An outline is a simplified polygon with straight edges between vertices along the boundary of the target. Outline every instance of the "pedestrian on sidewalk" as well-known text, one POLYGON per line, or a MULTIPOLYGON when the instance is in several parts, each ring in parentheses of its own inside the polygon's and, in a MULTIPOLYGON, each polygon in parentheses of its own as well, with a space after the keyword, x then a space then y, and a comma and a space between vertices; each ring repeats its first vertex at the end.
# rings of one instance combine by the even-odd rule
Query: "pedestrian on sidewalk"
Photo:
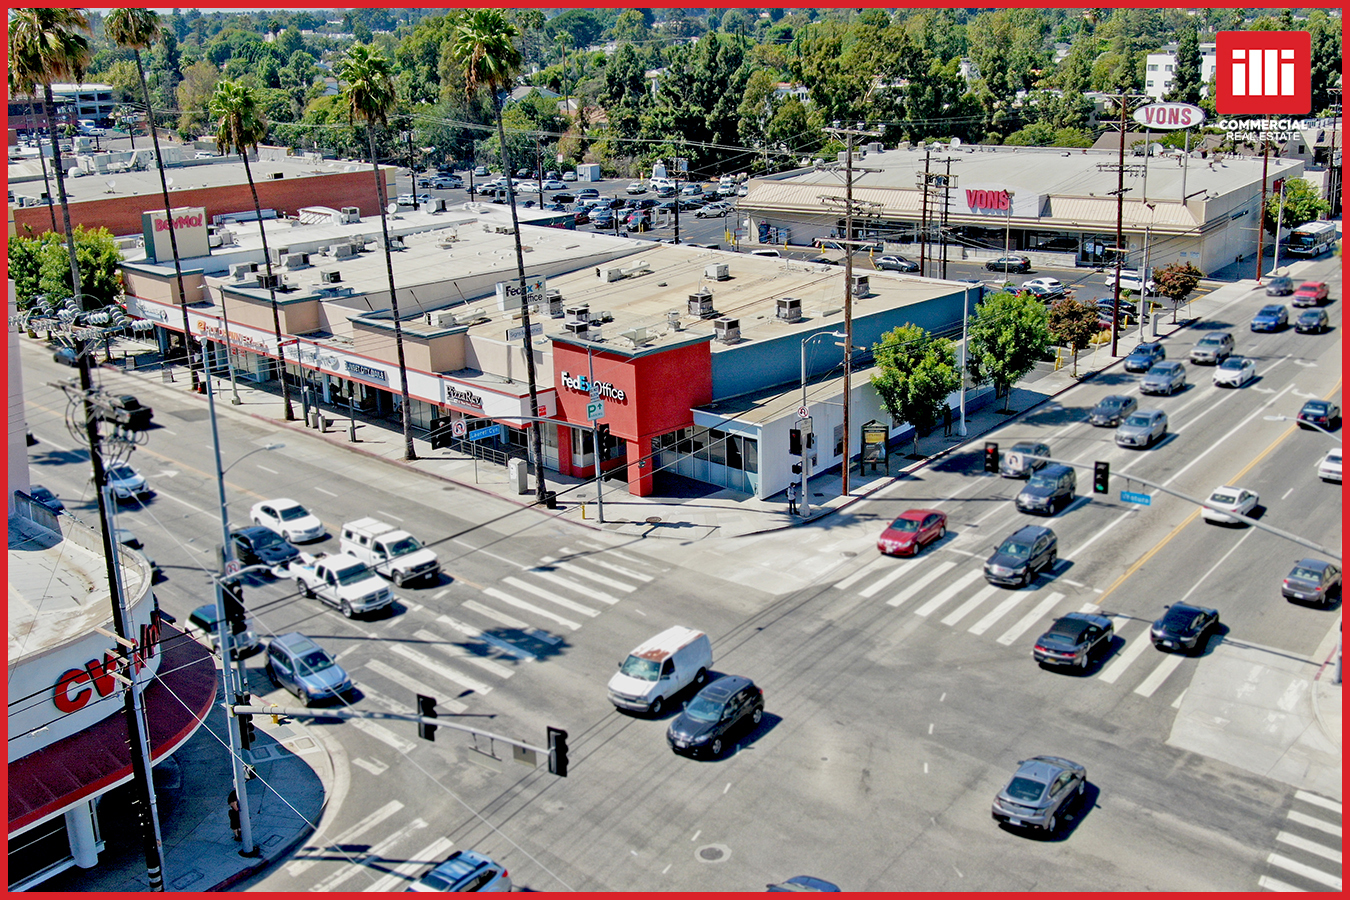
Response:
POLYGON ((789 515, 798 515, 796 502, 797 500, 797 491, 795 483, 789 483, 786 494, 789 507, 789 515))
POLYGON ((229 823, 232 830, 235 841, 242 841, 240 805, 238 800, 236 791, 233 788, 229 793, 227 800, 229 823))
POLYGON ((952 432, 953 413, 950 404, 944 406, 944 411, 943 415, 944 421, 944 436, 950 436, 952 432))

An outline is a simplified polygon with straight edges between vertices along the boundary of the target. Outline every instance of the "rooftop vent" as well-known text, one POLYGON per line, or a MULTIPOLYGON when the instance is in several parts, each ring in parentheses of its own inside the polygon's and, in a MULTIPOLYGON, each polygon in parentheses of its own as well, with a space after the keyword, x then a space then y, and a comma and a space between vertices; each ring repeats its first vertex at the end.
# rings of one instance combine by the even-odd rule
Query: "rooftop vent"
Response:
POLYGON ((730 265, 723 263, 708 265, 705 269, 705 277, 711 280, 718 281, 724 281, 730 279, 729 266, 730 265))
POLYGON ((237 281, 245 280, 248 276, 258 271, 258 264, 255 262, 242 262, 229 265, 229 271, 232 278, 237 281))
POLYGON ((852 297, 861 298, 871 296, 869 276, 868 275, 852 275, 851 289, 852 287, 852 297))
POLYGON ((564 316, 563 299, 560 291, 553 289, 546 290, 546 301, 548 313, 552 318, 560 318, 564 316))
POLYGON ((322 271, 320 274, 321 283, 328 284, 333 284, 341 282, 340 272, 338 270, 322 271))
POLYGON ((668 323, 674 331, 682 331, 683 328, 679 311, 677 310, 669 310, 666 315, 668 323))

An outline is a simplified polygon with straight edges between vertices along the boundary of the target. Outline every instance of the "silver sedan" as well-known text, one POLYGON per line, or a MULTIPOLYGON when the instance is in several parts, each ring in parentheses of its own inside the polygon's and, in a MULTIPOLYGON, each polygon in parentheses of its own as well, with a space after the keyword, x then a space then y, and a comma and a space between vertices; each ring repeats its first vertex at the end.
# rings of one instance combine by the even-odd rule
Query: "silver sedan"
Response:
POLYGON ((1230 356, 1216 368, 1213 377, 1213 382, 1215 386, 1241 387, 1255 377, 1256 371, 1255 362, 1249 358, 1230 356))

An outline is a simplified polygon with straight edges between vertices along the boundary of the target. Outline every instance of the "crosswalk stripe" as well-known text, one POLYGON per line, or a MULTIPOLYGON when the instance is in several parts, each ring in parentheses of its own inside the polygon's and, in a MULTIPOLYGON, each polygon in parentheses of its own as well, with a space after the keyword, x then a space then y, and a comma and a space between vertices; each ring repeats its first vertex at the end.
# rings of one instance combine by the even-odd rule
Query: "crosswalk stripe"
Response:
POLYGON ((487 693, 491 691, 491 686, 463 674, 453 669, 448 668, 442 663, 403 645, 395 643, 391 647, 392 651, 429 670, 470 690, 479 693, 487 693))
POLYGON ((926 617, 966 588, 972 583, 982 577, 982 571, 974 570, 961 577, 916 610, 915 615, 926 617))
POLYGON ((438 620, 468 637, 480 640, 500 651, 519 659, 534 661, 536 657, 527 651, 517 647, 510 643, 494 636, 486 633, 479 629, 443 614, 438 616, 438 620))
POLYGON ((1340 814, 1342 811, 1342 804, 1337 801, 1304 791, 1300 790, 1295 792, 1295 797, 1300 800, 1314 805, 1322 807, 1340 814))
POLYGON ((1313 828, 1338 837, 1342 836, 1342 827, 1296 811, 1290 811, 1287 816, 1290 821, 1313 828))
MULTIPOLYGON (((329 846, 343 846, 352 842, 366 832, 400 811, 405 805, 399 801, 391 800, 336 837, 330 839, 321 834, 314 836, 324 840, 323 845, 308 847, 299 852, 305 853, 324 853, 329 846)), ((287 875, 298 876, 320 861, 315 858, 305 858, 288 863, 285 867, 287 875)))
POLYGON ((867 598, 873 597, 887 586, 908 572, 918 564, 919 559, 912 559, 897 566, 881 578, 859 592, 860 596, 867 598))
MULTIPOLYGON (((360 685, 363 696, 374 705, 391 712, 408 712, 414 704, 413 698, 397 700, 372 687, 369 683, 364 682, 360 685)), ((452 699, 438 700, 438 706, 452 713, 461 713, 467 710, 467 705, 452 699)), ((413 692, 413 697, 417 694, 431 695, 435 693, 427 687, 408 677, 408 684, 401 684, 413 692)), ((368 669, 372 666, 367 664, 368 669)))
POLYGON ((858 570, 851 575, 834 584, 835 589, 846 590, 884 564, 885 561, 881 559, 874 559, 858 570))
POLYGON ((414 633, 414 637, 425 642, 453 660, 469 663, 504 679, 513 677, 515 670, 493 660, 474 653, 429 630, 421 629, 414 633))
POLYGON ((515 577, 510 576, 503 579, 505 584, 530 593, 564 608, 591 617, 598 615, 598 610, 561 596, 515 577))
POLYGON ((925 574, 887 601, 887 606, 898 607, 915 595, 926 586, 949 570, 955 567, 955 562, 944 562, 925 574))
POLYGON ((464 602, 463 607, 492 619, 497 622, 508 627, 523 630, 529 628, 528 623, 510 616, 504 613, 479 603, 473 599, 464 602))
MULTIPOLYGON (((603 551, 609 556, 615 557, 634 564, 651 566, 651 561, 627 555, 621 552, 605 547, 597 545, 588 545, 595 549, 603 551)), ((667 571, 667 569, 657 567, 659 571, 667 571)))
POLYGON ((558 623, 573 630, 580 629, 580 624, 564 618, 528 602, 519 599, 493 588, 485 588, 484 593, 510 605, 523 609, 558 623))
POLYGON ((1111 663, 1105 667, 1098 677, 1105 683, 1115 683, 1127 668, 1146 650, 1152 648, 1152 644, 1145 633, 1128 642, 1126 646, 1111 663))
MULTIPOLYGON (((596 565, 616 572, 627 577, 644 582, 653 581, 653 577, 631 569, 616 565, 596 556, 587 556, 585 561, 589 564, 596 565)), ((562 546, 558 551, 565 556, 576 556, 578 552, 562 546)))
POLYGON ((1284 843, 1304 851, 1324 858, 1337 863, 1342 863, 1342 852, 1296 835, 1281 831, 1276 835, 1276 841, 1284 843))
POLYGON ((406 881, 411 881, 411 875, 425 865, 439 862, 441 857, 453 846, 453 841, 441 836, 425 848, 414 855, 413 859, 392 868, 389 874, 363 890, 367 892, 383 892, 392 891, 406 881))
POLYGON ((1332 888, 1338 891, 1342 890, 1342 881, 1341 877, 1324 872, 1318 869, 1276 853, 1268 855, 1268 863, 1287 870, 1308 879, 1332 888))
POLYGON ((1183 690, 1173 702, 1170 708, 1176 709, 1180 709, 1187 690, 1183 690))
POLYGON ((987 584, 984 588, 950 614, 942 619, 942 625, 954 626, 963 618, 1000 590, 996 586, 987 584))
POLYGON ((367 868, 372 862, 385 859, 384 854, 413 832, 428 827, 424 819, 417 818, 396 831, 384 840, 372 845, 355 861, 345 866, 327 878, 311 887, 310 891, 323 892, 333 892, 338 886, 359 874, 369 874, 367 868))
POLYGON ((390 730, 372 720, 360 718, 350 719, 351 726, 388 745, 401 753, 410 752, 416 745, 412 742, 399 737, 390 730))
POLYGON ((1182 662, 1182 656, 1176 653, 1167 654, 1149 675, 1133 692, 1145 697, 1151 697, 1156 690, 1164 681, 1182 662))
POLYGON ((1063 594, 1052 592, 1021 619, 997 639, 997 643, 1007 646, 1014 642, 1063 599, 1063 594))
POLYGON ((968 630, 970 634, 982 635, 1005 615, 1024 600, 1027 596, 1020 592, 1012 592, 1009 597, 1000 603, 968 630))
POLYGON ((599 600, 609 605, 614 605, 620 603, 620 598, 614 597, 603 592, 564 578, 556 574, 537 570, 530 570, 534 576, 556 584, 564 588, 589 599, 599 600))
POLYGON ((1272 892, 1306 892, 1304 889, 1295 887, 1279 880, 1263 875, 1258 879, 1258 885, 1272 892))
MULTIPOLYGON (((558 561, 551 557, 543 557, 540 561, 550 566, 625 592, 631 592, 635 590, 634 586, 625 583, 591 571, 580 566, 569 563, 558 561)), ((538 568, 530 570, 536 574, 541 574, 538 568)))

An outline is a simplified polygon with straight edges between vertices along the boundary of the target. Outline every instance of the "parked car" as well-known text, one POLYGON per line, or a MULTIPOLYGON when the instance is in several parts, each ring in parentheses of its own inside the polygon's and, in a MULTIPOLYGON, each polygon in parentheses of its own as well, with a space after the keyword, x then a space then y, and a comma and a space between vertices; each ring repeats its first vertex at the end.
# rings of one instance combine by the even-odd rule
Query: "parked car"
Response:
POLYGON ((55 513, 59 514, 65 510, 64 503, 48 488, 39 484, 31 484, 28 493, 31 498, 55 513))
POLYGON ((1048 457, 1051 452, 1047 444, 1031 441, 1023 441, 1015 444, 1001 456, 998 474, 1006 478, 1027 478, 1036 470, 1044 467, 1048 462, 1044 459, 1034 459, 1029 457, 1048 457))
POLYGON ((568 171, 563 173, 562 172, 561 180, 565 182, 577 182, 577 175, 575 171, 568 171))
POLYGON ((1296 332, 1301 333, 1324 333, 1330 329, 1329 317, 1325 309, 1318 308, 1303 310, 1296 319, 1294 325, 1296 332))
POLYGON ((918 263, 897 255, 887 255, 877 257, 874 264, 876 269, 884 271, 911 272, 919 272, 919 267, 918 263))
POLYGON ((415 196, 417 206, 429 204, 433 201, 433 196, 428 193, 422 193, 415 196))
POLYGON ((1026 525, 1014 532, 1002 542, 984 564, 984 576, 990 583, 1002 586, 1021 587, 1030 583, 1040 571, 1052 569, 1057 559, 1057 538, 1054 531, 1044 526, 1026 525))
POLYGON ((1138 410, 1126 418, 1117 428, 1114 437, 1115 443, 1122 447, 1151 447, 1166 436, 1168 428, 1168 418, 1163 410, 1138 410))
POLYGON ((561 191, 565 190, 566 186, 565 182, 555 178, 547 178, 542 184, 542 189, 549 192, 556 191, 561 191))
POLYGON ((1338 566, 1330 562, 1311 558, 1306 558, 1298 561, 1282 583, 1281 593, 1284 598, 1322 604, 1332 603, 1332 598, 1340 595, 1342 586, 1342 575, 1338 566))
MULTIPOLYGON (((1153 296, 1156 292, 1156 285, 1152 279, 1145 282, 1141 273, 1134 271, 1122 270, 1119 275, 1119 290, 1124 291, 1129 290, 1136 295, 1146 294, 1153 296)), ((1117 280, 1114 270, 1108 270, 1105 275, 1105 281, 1108 286, 1114 288, 1117 280)))
POLYGON ((707 205, 697 210, 695 215, 699 218, 724 217, 733 211, 729 204, 718 201, 707 205))
POLYGON ((1295 288, 1292 280, 1289 276, 1278 275, 1269 277, 1266 282, 1265 289, 1266 296, 1285 296, 1293 293, 1295 288))
POLYGON ((148 496, 151 492, 144 477, 128 464, 122 463, 110 466, 105 471, 106 484, 115 500, 122 501, 137 499, 148 496))
POLYGON ((1341 420, 1341 411, 1338 405, 1329 401, 1321 400, 1308 400, 1302 407, 1297 416, 1297 421, 1300 427, 1311 428, 1317 427, 1329 431, 1335 430, 1341 420))
POLYGON ((1051 515, 1074 502, 1076 488, 1076 472, 1072 467, 1052 463, 1031 476, 1027 484, 1015 498, 1015 505, 1018 511, 1051 515))
POLYGON ((1146 372, 1155 364, 1167 358, 1164 346, 1159 342, 1147 342, 1138 344, 1124 360, 1124 367, 1127 372, 1137 373, 1146 372))
POLYGON ((1243 524, 1232 513, 1250 517, 1259 503, 1259 495, 1255 492, 1232 486, 1223 486, 1213 491, 1208 500, 1206 506, 1202 507, 1202 515, 1205 521, 1221 524, 1243 524))
POLYGON ((1288 308, 1281 304, 1271 304, 1261 308, 1252 319, 1250 325, 1250 330, 1254 332, 1278 332, 1288 325, 1288 308))
MULTIPOLYGON (((220 637, 216 603, 211 603, 200 606, 193 610, 188 619, 189 626, 197 631, 213 651, 219 649, 220 637)), ((241 653, 256 650, 260 645, 259 639, 253 624, 252 617, 245 615, 245 631, 234 635, 232 645, 235 652, 241 653)))
POLYGON ((1255 377, 1256 373, 1255 361, 1249 358, 1231 356, 1215 369, 1213 376, 1213 382, 1215 386, 1223 386, 1240 387, 1255 377))
MULTIPOLYGON (((1136 303, 1123 297, 1118 301, 1113 297, 1103 297, 1097 299, 1095 303, 1103 328, 1109 328, 1113 313, 1116 313, 1116 319, 1120 325, 1131 325, 1139 322, 1139 311, 1136 303)), ((1148 321, 1148 317, 1144 315, 1144 321, 1148 321)))
POLYGON ((473 175, 476 177, 487 177, 490 173, 487 167, 481 165, 473 168, 473 175))
POLYGON ((1318 281, 1309 281, 1301 283, 1295 291, 1290 304, 1295 307, 1313 307, 1320 306, 1327 301, 1329 294, 1329 287, 1326 282, 1318 281))
POLYGON ((700 197, 704 194, 704 190, 701 184, 695 183, 690 183, 683 186, 680 190, 680 195, 684 197, 700 197))
POLYGON ((693 211, 701 209, 705 206, 705 202, 697 197, 681 197, 677 200, 680 211, 693 211))
POLYGON ((53 360, 58 363, 73 367, 78 367, 79 363, 78 356, 74 348, 61 346, 55 349, 53 353, 53 360))
POLYGON ((461 176, 455 175, 441 175, 434 179, 430 186, 435 189, 462 189, 464 186, 464 182, 461 176))
POLYGON ((266 527, 257 524, 234 530, 231 534, 235 558, 244 566, 259 565, 278 567, 284 567, 299 556, 299 550, 277 533, 266 527))
POLYGON ((1228 358, 1234 352, 1235 344, 1232 334, 1228 332, 1216 331, 1204 335, 1191 350, 1189 355, 1192 362, 1198 364, 1217 364, 1228 358))
POLYGON ((1142 394, 1165 394, 1169 396, 1185 388, 1187 383, 1185 367, 1182 363, 1174 361, 1163 361, 1152 366, 1141 380, 1139 388, 1142 394))
POLYGON ((1063 758, 1050 756, 1038 756, 1018 762, 1018 767, 1007 784, 994 799, 991 816, 1002 824, 1018 827, 1037 828, 1051 835, 1056 831, 1060 816, 1069 804, 1084 793, 1086 781, 1086 770, 1084 766, 1063 758))
POLYGON ((1042 299, 1054 299, 1064 295, 1066 288, 1058 279, 1047 277, 1041 277, 1022 282, 1020 290, 1029 292, 1042 299))
POLYGON ((300 543, 322 539, 327 530, 322 522, 297 501, 287 498, 279 498, 255 503, 250 512, 250 518, 256 524, 270 529, 293 543, 300 543))
POLYGON ((661 184, 654 187, 655 193, 658 198, 671 198, 676 196, 677 191, 673 184, 661 184))
POLYGON ((398 195, 396 199, 397 206, 415 206, 417 201, 413 193, 404 193, 398 195))
POLYGON ((1081 612, 1071 612, 1053 622, 1050 628, 1036 640, 1032 653, 1034 659, 1041 665, 1071 665, 1084 670, 1095 657, 1103 656, 1110 650, 1114 637, 1114 627, 1111 619, 1105 616, 1081 612))
POLYGON ((598 198, 600 195, 598 190, 594 188, 581 188, 575 193, 578 199, 598 198))
POLYGON ((896 517, 878 538, 877 548, 880 552, 887 555, 915 555, 927 545, 941 539, 946 533, 947 516, 944 512, 928 509, 910 509, 896 517))
POLYGON ((471 850, 457 850, 408 887, 405 892, 511 892, 512 884, 507 870, 489 857, 471 850))
POLYGON ((667 741, 674 752, 697 755, 705 751, 712 757, 720 756, 726 741, 744 729, 752 728, 760 723, 764 708, 764 693, 750 678, 728 675, 719 678, 706 685, 670 724, 667 731, 667 741))
POLYGON ((590 222, 597 228, 609 228, 613 227, 615 220, 615 212, 610 208, 602 206, 591 210, 590 215, 590 222))
POLYGON ((1187 652, 1203 651, 1209 635, 1218 628, 1220 620, 1218 610, 1180 603, 1166 606, 1163 616, 1154 622, 1150 630, 1150 638, 1155 647, 1162 650, 1177 650, 1187 652))
POLYGON ((576 196, 570 192, 563 191, 554 195, 552 199, 555 203, 570 204, 576 201, 576 196))
POLYGON ((330 654, 311 639, 296 631, 273 638, 267 646, 266 674, 273 684, 287 689, 298 698, 307 707, 312 701, 340 696, 350 691, 354 685, 349 676, 330 654))
POLYGON ((1333 481, 1337 483, 1342 483, 1342 451, 1339 447, 1328 451, 1324 457, 1317 465, 1317 471, 1320 479, 1327 482, 1333 481))
POLYGON ((574 212, 574 224, 578 226, 586 224, 590 222, 590 210, 584 207, 574 212))
POLYGON ((1121 421, 1135 411, 1138 402, 1132 397, 1124 395, 1109 395, 1101 399, 1096 406, 1089 412, 1088 420, 1091 425, 1097 426, 1114 427, 1119 425, 1121 421))
POLYGON ((1031 263, 1029 257, 1021 256, 1006 256, 986 261, 985 268, 990 271, 1013 272, 1024 273, 1030 271, 1031 263))
POLYGON ((648 189, 647 183, 640 181, 634 181, 629 183, 626 189, 627 193, 635 195, 646 193, 648 189))

